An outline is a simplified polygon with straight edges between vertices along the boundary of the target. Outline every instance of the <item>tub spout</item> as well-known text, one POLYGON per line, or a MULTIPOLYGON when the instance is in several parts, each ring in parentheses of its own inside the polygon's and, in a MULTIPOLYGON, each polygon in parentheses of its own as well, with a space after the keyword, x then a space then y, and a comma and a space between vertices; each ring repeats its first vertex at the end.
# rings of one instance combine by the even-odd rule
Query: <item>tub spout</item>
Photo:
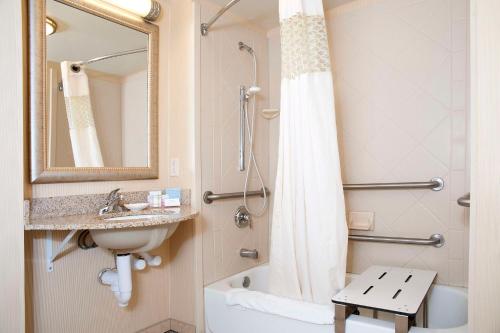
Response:
POLYGON ((247 258, 258 259, 258 252, 256 249, 250 250, 251 249, 246 249, 242 248, 244 249, 240 249, 240 256, 244 258, 247 258))

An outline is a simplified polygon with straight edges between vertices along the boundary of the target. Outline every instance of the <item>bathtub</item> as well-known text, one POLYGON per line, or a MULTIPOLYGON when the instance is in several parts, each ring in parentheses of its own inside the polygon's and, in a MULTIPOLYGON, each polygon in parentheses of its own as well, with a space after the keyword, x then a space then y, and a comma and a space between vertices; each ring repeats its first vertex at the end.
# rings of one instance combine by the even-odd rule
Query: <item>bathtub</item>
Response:
MULTIPOLYGON (((261 265, 212 284, 205 287, 205 320, 207 333, 274 333, 280 332, 295 333, 334 333, 334 325, 310 323, 305 320, 293 319, 270 313, 251 309, 238 305, 226 306, 226 294, 233 288, 242 288, 243 279, 246 277, 250 278, 250 284, 248 289, 267 293, 268 265, 261 265)), ((410 333, 467 333, 467 289, 434 285, 429 296, 428 328, 412 327, 410 333)), ((346 322, 346 333, 394 333, 394 325, 390 314, 378 313, 378 319, 374 319, 372 311, 368 310, 361 310, 361 315, 351 315, 346 322)), ((417 323, 421 323, 421 314, 417 314, 417 323)), ((348 279, 355 279, 356 275, 350 275, 348 279)), ((302 306, 310 306, 304 302, 302 306)))

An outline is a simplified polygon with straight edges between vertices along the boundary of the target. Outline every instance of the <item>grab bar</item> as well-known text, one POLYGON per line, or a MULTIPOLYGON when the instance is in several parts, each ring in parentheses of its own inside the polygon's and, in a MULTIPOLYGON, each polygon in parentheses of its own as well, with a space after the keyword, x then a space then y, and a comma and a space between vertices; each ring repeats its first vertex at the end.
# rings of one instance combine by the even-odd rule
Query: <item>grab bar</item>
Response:
POLYGON ((427 182, 410 182, 388 183, 376 183, 354 184, 344 184, 343 187, 344 190, 388 190, 411 189, 430 189, 434 191, 441 191, 444 187, 444 181, 441 177, 436 177, 427 182))
POLYGON ((381 243, 404 244, 409 245, 418 245, 433 246, 439 248, 443 246, 445 242, 444 236, 440 234, 433 234, 427 239, 412 238, 390 237, 378 236, 356 235, 348 235, 349 240, 370 242, 381 243))
MULTIPOLYGON (((215 194, 211 191, 206 191, 203 196, 203 200, 206 204, 210 204, 214 201, 219 200, 237 198, 242 198, 245 194, 242 192, 225 193, 215 194)), ((248 191, 246 195, 248 197, 259 196, 264 197, 262 189, 257 191, 248 191)), ((270 195, 270 191, 266 188, 265 187, 266 195, 270 195)))
MULTIPOLYGON (((389 183, 376 183, 354 184, 343 184, 343 190, 388 190, 411 189, 430 189, 434 191, 441 191, 444 187, 444 181, 441 177, 436 177, 427 182, 411 182, 389 183)), ((203 196, 203 201, 207 204, 211 204, 213 201, 227 199, 239 198, 243 197, 243 192, 225 193, 216 194, 211 191, 206 191, 203 196)), ((261 190, 257 191, 253 191, 247 192, 247 196, 263 196, 263 192, 261 190)), ((266 187, 266 194, 270 194, 269 190, 266 187)))
POLYGON ((465 207, 470 207, 470 193, 468 193, 458 199, 457 201, 458 205, 465 207))

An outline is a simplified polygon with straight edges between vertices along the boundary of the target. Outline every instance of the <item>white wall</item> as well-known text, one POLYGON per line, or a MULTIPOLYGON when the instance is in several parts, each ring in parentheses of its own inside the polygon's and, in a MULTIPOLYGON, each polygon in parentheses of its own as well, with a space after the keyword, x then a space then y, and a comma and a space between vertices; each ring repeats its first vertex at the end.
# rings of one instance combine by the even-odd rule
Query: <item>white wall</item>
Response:
POLYGON ((472 166, 471 171, 471 221, 469 286, 468 321, 469 332, 500 332, 500 326, 500 265, 500 248, 499 244, 500 232, 500 212, 498 208, 500 197, 499 189, 500 169, 499 128, 500 121, 499 112, 500 100, 498 91, 500 83, 499 61, 500 57, 500 23, 498 15, 500 11, 500 2, 488 0, 472 0, 470 9, 471 25, 471 143, 472 166))
POLYGON ((129 75, 123 78, 121 89, 121 100, 122 110, 121 126, 122 130, 121 137, 122 146, 121 146, 123 165, 129 167, 143 167, 148 165, 148 119, 147 114, 143 111, 147 109, 147 71, 146 70, 129 75))
POLYGON ((0 113, 2 120, 0 124, 0 180, 1 188, 0 197, 2 216, 0 224, 0 250, 2 254, 0 261, 1 270, 0 291, 1 298, 0 305, 0 332, 24 332, 25 328, 24 291, 24 245, 23 212, 23 118, 24 88, 26 83, 23 78, 23 62, 22 7, 23 1, 0 1, 0 30, 4 35, 1 41, 0 64, 0 72, 2 76, 0 83, 0 113))
MULTIPOLYGON (((422 191, 365 191, 347 192, 346 198, 348 211, 375 211, 375 230, 366 234, 426 238, 435 233, 442 233, 446 239, 446 247, 440 248, 350 242, 348 271, 360 272, 374 264, 414 267, 439 271, 438 282, 460 286, 467 285, 468 229, 465 209, 456 205, 456 199, 468 191, 466 172, 467 133, 466 129, 467 37, 467 0, 438 1, 430 0, 413 2, 381 0, 366 1, 357 0, 335 8, 327 13, 327 24, 334 77, 337 119, 344 183, 399 181, 427 181, 433 177, 442 177, 447 184, 442 192, 422 191)), ((279 36, 275 33, 269 33, 270 49, 278 50, 279 36)), ((279 66, 270 66, 271 70, 279 71, 279 66)), ((271 150, 276 143, 271 142, 271 150)))
MULTIPOLYGON (((121 139, 122 135, 121 116, 122 118, 121 89, 121 83, 117 77, 98 75, 89 73, 89 85, 92 107, 97 135, 103 159, 104 165, 111 167, 118 167, 122 166, 122 143, 121 139)), ((67 124, 67 117, 64 107, 63 114, 67 124)), ((69 129, 66 134, 69 136, 69 129)))

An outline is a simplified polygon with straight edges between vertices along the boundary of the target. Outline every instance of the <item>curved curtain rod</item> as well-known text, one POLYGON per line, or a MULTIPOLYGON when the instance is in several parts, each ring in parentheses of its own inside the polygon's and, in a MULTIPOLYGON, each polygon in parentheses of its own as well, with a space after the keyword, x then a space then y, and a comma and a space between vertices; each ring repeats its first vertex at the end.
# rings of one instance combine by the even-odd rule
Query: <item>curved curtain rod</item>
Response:
POLYGON ((218 19, 221 16, 228 10, 233 6, 241 0, 232 0, 228 3, 217 12, 208 22, 204 23, 201 24, 200 28, 202 36, 206 36, 207 35, 210 28, 218 19))
POLYGON ((141 49, 136 49, 124 51, 98 57, 93 58, 85 61, 76 62, 73 64, 78 65, 84 65, 108 59, 137 53, 147 52, 149 48, 139 48, 141 49))

